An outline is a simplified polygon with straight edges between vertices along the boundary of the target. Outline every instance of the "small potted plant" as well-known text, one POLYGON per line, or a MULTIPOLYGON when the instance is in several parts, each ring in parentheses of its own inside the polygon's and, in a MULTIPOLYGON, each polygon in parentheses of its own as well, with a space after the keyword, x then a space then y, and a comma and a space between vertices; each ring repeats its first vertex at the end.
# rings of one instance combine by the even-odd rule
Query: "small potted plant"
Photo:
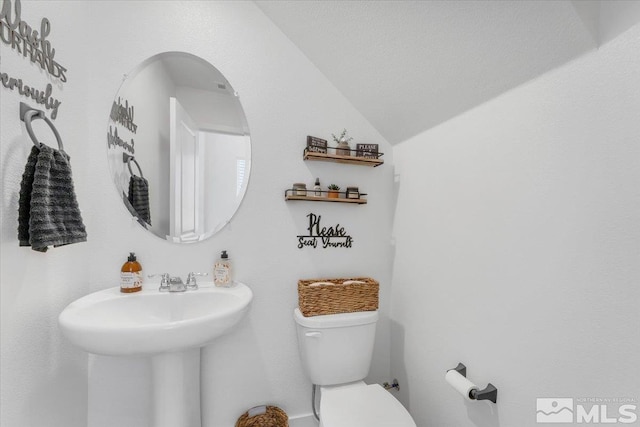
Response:
POLYGON ((331 198, 339 198, 339 193, 340 187, 335 184, 332 184, 328 186, 328 197, 331 198))
POLYGON ((332 133, 333 140, 337 143, 336 154, 344 156, 350 156, 351 154, 349 143, 354 138, 347 136, 347 130, 343 128, 343 130, 339 137, 337 137, 332 133))

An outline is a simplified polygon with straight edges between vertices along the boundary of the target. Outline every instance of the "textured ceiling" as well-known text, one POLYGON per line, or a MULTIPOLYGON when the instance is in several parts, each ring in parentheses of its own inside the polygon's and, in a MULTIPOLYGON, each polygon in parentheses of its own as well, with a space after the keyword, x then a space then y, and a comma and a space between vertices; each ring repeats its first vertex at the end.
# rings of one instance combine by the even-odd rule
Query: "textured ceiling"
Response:
POLYGON ((598 9, 577 11, 571 1, 255 1, 258 6, 381 133, 391 144, 399 143, 564 63, 597 46, 595 31, 584 18, 598 9))

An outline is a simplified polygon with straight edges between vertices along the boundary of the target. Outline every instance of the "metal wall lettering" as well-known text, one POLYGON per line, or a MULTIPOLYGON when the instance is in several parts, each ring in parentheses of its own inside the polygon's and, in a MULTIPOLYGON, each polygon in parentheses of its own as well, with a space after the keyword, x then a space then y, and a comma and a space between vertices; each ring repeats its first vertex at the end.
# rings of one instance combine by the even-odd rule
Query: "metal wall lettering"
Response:
POLYGON ((351 248, 353 243, 353 238, 347 234, 343 226, 337 223, 335 227, 321 227, 321 216, 311 213, 306 216, 309 218, 308 235, 298 235, 298 248, 301 249, 308 247, 316 248, 320 245, 322 249, 331 248, 351 248))
MULTIPOLYGON (((35 30, 25 21, 21 20, 21 0, 16 0, 12 7, 12 0, 3 0, 2 7, 0 11, 0 38, 1 42, 39 66, 53 77, 59 78, 62 83, 67 81, 66 73, 67 69, 54 60, 55 51, 47 37, 51 31, 50 21, 46 18, 42 18, 39 32, 35 30)), ((51 119, 56 119, 61 102, 52 96, 53 87, 48 83, 44 89, 38 89, 24 83, 22 79, 10 75, 5 72, 1 72, 0 77, 1 85, 10 90, 16 90, 20 95, 33 100, 38 104, 42 104, 47 110, 51 110, 51 119)))
POLYGON ((48 83, 44 90, 39 90, 23 83, 22 79, 11 77, 6 73, 0 73, 0 81, 4 87, 10 90, 17 90, 19 94, 27 98, 33 99, 36 103, 44 105, 47 110, 51 110, 51 119, 56 119, 58 111, 58 108, 61 102, 51 96, 52 92, 52 85, 48 83))
POLYGON ((51 24, 47 18, 42 18, 40 28, 40 32, 33 30, 31 26, 26 22, 21 20, 21 5, 20 0, 15 0, 15 4, 12 13, 12 4, 11 0, 4 0, 0 14, 0 39, 5 44, 18 53, 29 58, 31 62, 37 64, 44 70, 54 77, 59 78, 63 82, 67 82, 66 73, 67 69, 54 60, 55 54, 55 50, 46 38, 51 33, 51 24))

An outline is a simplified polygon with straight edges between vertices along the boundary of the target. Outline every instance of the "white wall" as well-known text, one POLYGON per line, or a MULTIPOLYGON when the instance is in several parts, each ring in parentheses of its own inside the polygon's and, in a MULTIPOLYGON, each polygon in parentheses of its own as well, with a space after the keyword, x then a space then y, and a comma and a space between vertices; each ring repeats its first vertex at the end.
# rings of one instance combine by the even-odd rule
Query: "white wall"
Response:
MULTIPOLYGON (((62 308, 71 301, 90 292, 92 271, 86 244, 76 244, 39 254, 29 248, 19 248, 17 238, 17 212, 19 187, 26 160, 32 146, 30 139, 18 117, 18 104, 28 99, 0 85, 0 172, 2 191, 0 253, 0 386, 0 425, 7 427, 65 426, 78 427, 87 425, 87 356, 66 344, 57 325, 57 318, 62 308)), ((45 72, 0 42, 1 72, 23 80, 25 84, 43 90, 49 82, 53 85, 53 97, 61 101, 55 124, 63 138, 73 169, 76 191, 80 196, 80 206, 90 233, 94 233, 96 221, 86 221, 90 208, 88 198, 99 201, 102 194, 108 194, 110 199, 117 200, 108 175, 105 150, 109 107, 102 105, 103 113, 97 125, 87 121, 87 104, 93 102, 88 94, 87 55, 78 53, 73 55, 70 47, 78 44, 72 31, 64 31, 75 22, 83 22, 88 11, 81 5, 56 13, 51 6, 41 3, 37 6, 22 2, 22 19, 37 29, 43 16, 52 18, 50 39, 56 51, 56 61, 68 69, 68 82, 62 85, 50 80, 45 72), (90 173, 91 156, 102 158, 100 189, 90 173)), ((40 119, 33 122, 34 132, 44 141, 55 147, 55 140, 47 125, 40 119)), ((29 103, 49 113, 41 104, 29 103)))
POLYGON ((602 0, 597 2, 599 7, 598 22, 599 38, 601 43, 605 43, 613 39, 635 25, 640 21, 640 2, 620 0, 602 0))
MULTIPOLYGON (((251 313, 232 334, 223 337, 203 352, 204 424, 209 427, 231 426, 246 408, 266 401, 282 406, 291 416, 310 412, 310 384, 300 368, 292 313, 297 301, 297 279, 332 276, 369 275, 380 280, 382 317, 370 381, 389 380, 389 343, 388 312, 390 291, 392 159, 388 144, 265 16, 250 2, 55 2, 22 2, 22 18, 36 28, 44 15, 52 21, 51 39, 58 61, 68 68, 68 82, 54 92, 63 102, 55 122, 70 154, 78 198, 88 232, 88 242, 50 250, 44 255, 18 246, 16 237, 18 188, 30 144, 18 116, 19 95, 0 87, 2 176, 1 298, 2 408, 0 424, 4 427, 52 427, 145 426, 149 374, 146 360, 91 357, 88 370, 86 354, 67 343, 57 327, 57 314, 71 301, 90 292, 118 285, 120 268, 130 250, 136 252, 146 272, 167 272, 184 276, 189 271, 209 271, 218 252, 226 248, 235 260, 238 279, 247 283, 255 292, 251 313), (252 136, 252 168, 248 193, 231 225, 208 241, 190 245, 175 245, 152 236, 132 221, 113 186, 108 169, 105 146, 109 111, 123 76, 143 60, 162 51, 186 51, 204 58, 221 70, 241 96, 252 136), (388 163, 376 169, 301 161, 307 134, 325 138, 345 127, 360 142, 379 143, 388 163), (357 185, 369 194, 369 204, 361 206, 283 201, 283 191, 294 182, 305 181, 310 187, 317 176, 323 184, 357 185), (354 249, 297 250, 295 236, 304 231, 308 212, 320 213, 328 225, 340 222, 354 238, 354 249)), ((47 76, 2 44, 2 71, 25 78, 35 86, 47 84, 47 76)))
POLYGON ((640 304, 640 84, 640 26, 636 26, 607 45, 395 147, 394 156, 401 178, 394 224, 396 243, 392 297, 392 373, 400 379, 402 397, 419 426, 458 427, 535 426, 537 397, 640 397, 639 340, 640 304), (481 386, 491 382, 498 387, 498 404, 464 401, 444 380, 445 371, 460 362, 466 363, 469 378, 481 386))

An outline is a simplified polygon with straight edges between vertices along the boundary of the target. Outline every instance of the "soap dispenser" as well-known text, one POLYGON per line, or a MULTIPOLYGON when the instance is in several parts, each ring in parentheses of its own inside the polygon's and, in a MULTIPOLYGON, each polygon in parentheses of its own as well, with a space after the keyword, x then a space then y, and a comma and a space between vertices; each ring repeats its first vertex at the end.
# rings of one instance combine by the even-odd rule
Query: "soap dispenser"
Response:
POLYGON ((219 259, 215 262, 213 274, 214 282, 215 286, 221 286, 228 287, 233 285, 232 274, 232 270, 231 261, 228 255, 226 250, 223 250, 221 254, 219 259))
POLYGON ((127 262, 121 267, 121 292, 126 293, 131 293, 140 291, 142 288, 143 276, 141 264, 136 259, 135 253, 130 252, 127 262))

